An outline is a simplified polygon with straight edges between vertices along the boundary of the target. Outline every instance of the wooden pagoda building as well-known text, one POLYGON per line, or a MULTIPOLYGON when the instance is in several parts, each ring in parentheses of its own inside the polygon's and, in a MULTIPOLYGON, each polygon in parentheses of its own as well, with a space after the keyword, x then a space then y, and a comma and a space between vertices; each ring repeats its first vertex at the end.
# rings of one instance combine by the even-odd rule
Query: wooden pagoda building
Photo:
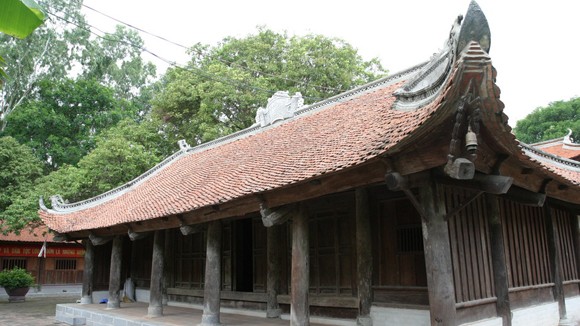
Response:
POLYGON ((83 302, 90 302, 94 291, 108 289, 108 308, 120 308, 119 290, 128 276, 148 295, 150 317, 163 315, 163 302, 203 303, 202 325, 219 325, 221 306, 262 311, 270 319, 289 313, 290 325, 308 325, 310 315, 339 317, 360 325, 557 325, 580 320, 579 262, 580 164, 519 143, 510 131, 490 55, 490 35, 485 16, 474 1, 465 15, 454 22, 445 48, 430 61, 315 104, 304 106, 300 94, 276 93, 265 108, 258 110, 255 126, 194 148, 181 141, 180 150, 150 171, 127 184, 96 197, 75 204, 54 196, 49 209, 41 202, 40 218, 63 239, 83 239, 86 246, 83 302))

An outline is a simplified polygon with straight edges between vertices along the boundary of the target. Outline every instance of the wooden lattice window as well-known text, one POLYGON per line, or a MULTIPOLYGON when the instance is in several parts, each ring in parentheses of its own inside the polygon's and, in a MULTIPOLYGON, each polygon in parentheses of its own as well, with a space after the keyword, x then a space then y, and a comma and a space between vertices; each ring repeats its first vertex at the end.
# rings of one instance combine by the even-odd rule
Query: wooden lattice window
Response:
POLYGON ((28 268, 27 267, 27 261, 26 259, 18 258, 4 258, 2 262, 2 270, 9 269, 13 269, 14 267, 18 267, 24 269, 28 268))
POLYGON ((398 253, 423 253, 423 242, 422 229, 421 225, 406 225, 404 226, 399 226, 397 229, 397 249, 398 253))
POLYGON ((76 270, 77 263, 76 259, 57 259, 55 262, 55 269, 58 270, 76 270))

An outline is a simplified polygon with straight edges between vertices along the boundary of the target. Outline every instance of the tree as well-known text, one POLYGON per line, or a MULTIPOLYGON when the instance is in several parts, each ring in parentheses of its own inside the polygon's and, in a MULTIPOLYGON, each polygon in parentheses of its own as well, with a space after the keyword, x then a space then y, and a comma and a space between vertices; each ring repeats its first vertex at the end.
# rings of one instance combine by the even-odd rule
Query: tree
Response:
POLYGON ((128 100, 140 96, 140 88, 150 82, 155 75, 154 66, 150 63, 144 63, 140 56, 142 50, 143 42, 137 33, 120 27, 113 33, 97 37, 92 34, 81 12, 82 0, 41 0, 40 3, 46 10, 50 19, 26 39, 20 40, 4 35, 0 35, 0 52, 5 53, 6 65, 6 73, 10 76, 0 94, 0 132, 6 128, 7 117, 27 100, 35 97, 39 89, 38 85, 39 81, 59 82, 66 79, 75 78, 79 73, 83 79, 94 79, 103 85, 111 87, 119 97, 128 100))
POLYGON ((12 202, 11 198, 16 195, 28 190, 33 184, 34 180, 42 175, 42 163, 34 155, 31 149, 24 145, 19 144, 13 137, 0 137, 0 189, 3 189, 0 193, 0 211, 4 211, 12 202))
POLYGON ((552 139, 560 138, 564 136, 568 133, 568 128, 572 130, 572 135, 576 142, 580 142, 580 98, 574 98, 568 101, 558 101, 550 103, 547 107, 539 107, 523 119, 517 122, 514 131, 516 138, 525 143, 534 143, 552 139))
POLYGON ((250 35, 241 39, 229 37, 214 47, 198 44, 191 48, 192 59, 185 68, 170 68, 162 80, 162 90, 156 94, 153 103, 153 113, 176 127, 179 135, 194 145, 250 126, 254 121, 255 113, 258 108, 266 104, 268 98, 277 90, 287 90, 291 92, 301 92, 307 104, 318 101, 372 80, 386 73, 377 60, 364 61, 352 46, 341 40, 318 35, 296 36, 290 37, 260 27, 256 35, 250 35))
POLYGON ((39 159, 47 163, 50 168, 54 169, 65 164, 74 165, 91 150, 95 147, 96 136, 101 132, 113 126, 125 117, 138 118, 137 108, 122 100, 116 100, 113 95, 113 90, 100 84, 94 80, 76 80, 66 79, 56 83, 48 80, 44 80, 38 83, 38 93, 36 98, 25 102, 19 110, 11 114, 7 120, 8 124, 4 134, 12 136, 20 142, 32 148, 39 159))
POLYGON ((172 138, 167 136, 162 122, 152 119, 146 119, 138 123, 131 119, 127 119, 122 121, 117 125, 96 137, 96 147, 79 161, 77 166, 65 164, 58 169, 45 176, 36 179, 33 186, 27 186, 21 191, 10 196, 9 205, 4 210, 0 210, 0 222, 1 232, 17 232, 24 227, 40 223, 37 212, 39 197, 43 196, 50 207, 49 197, 58 194, 68 201, 74 202, 86 199, 112 189, 129 181, 145 172, 177 149, 176 144, 172 138))
MULTIPOLYGON (((20 38, 25 38, 36 29, 39 25, 43 23, 45 16, 38 4, 31 0, 27 0, 24 2, 20 0, 5 0, 0 5, 0 32, 20 38)), ((3 81, 7 76, 3 69, 5 63, 4 59, 0 56, 0 87, 2 87, 3 81)))

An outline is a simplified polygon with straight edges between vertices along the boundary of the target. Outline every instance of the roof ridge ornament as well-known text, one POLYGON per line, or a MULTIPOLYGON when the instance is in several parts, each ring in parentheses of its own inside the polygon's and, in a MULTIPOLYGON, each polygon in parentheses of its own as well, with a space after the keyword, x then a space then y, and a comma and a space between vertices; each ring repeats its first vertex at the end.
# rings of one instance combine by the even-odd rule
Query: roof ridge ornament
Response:
POLYGON ((304 100, 300 92, 296 92, 294 95, 290 96, 288 91, 278 91, 269 98, 266 108, 260 107, 256 113, 256 123, 263 127, 270 125, 277 121, 293 117, 296 111, 304 106, 304 100))
POLYGON ((396 100, 393 106, 394 109, 406 111, 409 110, 414 110, 423 106, 438 95, 450 75, 451 69, 464 51, 469 45, 473 41, 480 43, 481 47, 485 52, 489 52, 490 42, 490 36, 489 27, 482 11, 479 6, 475 1, 471 1, 470 5, 464 19, 461 14, 457 17, 452 26, 448 38, 440 52, 433 55, 428 63, 412 78, 402 87, 395 92, 396 100))

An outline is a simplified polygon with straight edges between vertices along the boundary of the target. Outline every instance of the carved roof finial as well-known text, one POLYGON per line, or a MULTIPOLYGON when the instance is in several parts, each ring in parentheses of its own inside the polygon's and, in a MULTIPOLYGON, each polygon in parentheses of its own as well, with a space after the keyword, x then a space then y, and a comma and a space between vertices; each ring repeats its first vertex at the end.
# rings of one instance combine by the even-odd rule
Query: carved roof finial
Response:
POLYGON ((477 42, 486 53, 489 53, 491 41, 491 34, 487 20, 483 12, 476 1, 471 1, 464 19, 462 23, 461 28, 457 42, 457 52, 458 54, 465 49, 468 44, 472 41, 477 42))

